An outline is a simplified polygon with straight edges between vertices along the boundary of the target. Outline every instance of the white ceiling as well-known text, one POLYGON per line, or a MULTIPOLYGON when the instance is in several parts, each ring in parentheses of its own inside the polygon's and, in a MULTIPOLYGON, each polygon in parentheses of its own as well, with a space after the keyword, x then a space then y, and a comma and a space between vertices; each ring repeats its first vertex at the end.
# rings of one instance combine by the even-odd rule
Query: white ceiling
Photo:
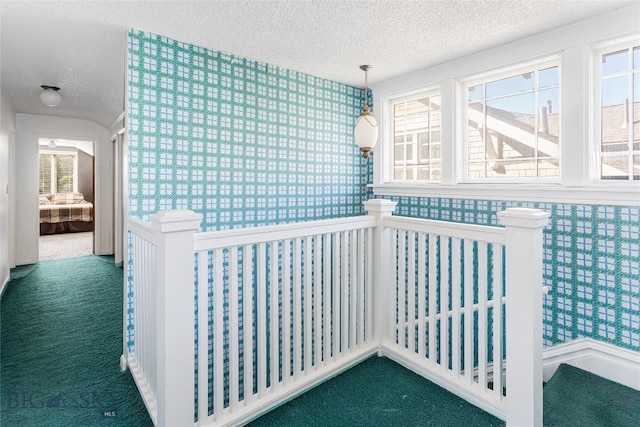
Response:
POLYGON ((509 0, 335 1, 2 1, 0 5, 0 68, 2 93, 16 112, 88 119, 107 127, 124 111, 124 91, 126 32, 130 27, 341 82, 361 86, 365 76, 357 67, 362 64, 372 64, 368 82, 374 83, 421 69, 459 57, 634 4, 635 1, 509 0), (62 103, 57 107, 45 107, 37 97, 42 84, 61 87, 62 103))

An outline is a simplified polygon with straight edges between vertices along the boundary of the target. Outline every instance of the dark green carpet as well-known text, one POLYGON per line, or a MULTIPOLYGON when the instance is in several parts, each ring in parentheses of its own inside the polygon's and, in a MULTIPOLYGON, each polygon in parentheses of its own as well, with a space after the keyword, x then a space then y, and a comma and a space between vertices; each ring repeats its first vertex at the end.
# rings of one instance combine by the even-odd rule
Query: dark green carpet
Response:
POLYGON ((640 392, 566 364, 561 364, 557 371, 544 388, 544 425, 551 427, 634 427, 640 426, 640 392))
POLYGON ((111 258, 89 256, 65 260, 45 261, 33 266, 26 266, 12 271, 12 279, 2 297, 0 319, 1 323, 0 426, 148 426, 152 424, 129 372, 121 373, 119 369, 119 358, 122 352, 122 269, 116 268, 111 258))
POLYGON ((504 426, 504 422, 386 358, 372 357, 299 397, 254 421, 250 426, 394 426, 449 426, 453 427, 474 426, 504 426))

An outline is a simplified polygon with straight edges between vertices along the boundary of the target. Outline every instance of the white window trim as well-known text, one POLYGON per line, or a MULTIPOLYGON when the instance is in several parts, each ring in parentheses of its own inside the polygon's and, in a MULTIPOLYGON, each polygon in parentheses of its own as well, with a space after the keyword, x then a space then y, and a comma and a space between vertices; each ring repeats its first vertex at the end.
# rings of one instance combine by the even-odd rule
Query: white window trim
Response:
MULTIPOLYGON (((494 81, 520 74, 533 69, 541 69, 551 67, 558 67, 559 77, 559 89, 561 92, 562 86, 562 77, 560 56, 556 55, 552 55, 540 60, 524 62, 510 67, 505 67, 480 75, 475 75, 468 79, 460 80, 459 85, 459 95, 456 99, 462 114, 462 118, 459 128, 455 129, 460 133, 462 141, 462 152, 459 157, 457 164, 460 170, 458 182, 462 183, 497 184, 520 184, 524 183, 537 184, 551 184, 560 182, 560 177, 537 177, 519 178, 515 177, 497 178, 469 178, 468 173, 468 125, 467 108, 468 100, 467 96, 468 88, 475 85, 489 81, 494 81)), ((559 93, 559 101, 560 105, 556 107, 562 111, 563 100, 562 93, 559 93)), ((560 134, 560 157, 562 157, 562 148, 563 142, 560 134)), ((560 131, 564 128, 560 122, 560 131)))
MULTIPOLYGON (((592 119, 592 67, 591 52, 592 46, 638 34, 636 18, 640 12, 639 4, 588 20, 491 49, 463 58, 373 85, 374 105, 376 111, 384 112, 384 99, 439 86, 442 100, 441 137, 442 175, 440 184, 428 183, 391 183, 383 171, 385 158, 391 155, 388 144, 382 143, 374 150, 374 180, 370 185, 375 196, 406 196, 577 203, 640 206, 640 182, 595 182, 591 181, 592 119), (458 81, 470 76, 488 72, 493 69, 517 65, 553 55, 560 55, 560 96, 563 112, 561 127, 561 182, 551 183, 463 183, 458 147, 464 147, 458 124, 464 123, 462 109, 456 109, 454 100, 459 100, 460 87, 458 81)), ((384 114, 381 126, 382 138, 389 131, 384 114)))
POLYGON ((623 206, 640 206, 640 191, 636 186, 628 187, 597 185, 570 188, 557 185, 513 184, 464 184, 446 186, 442 185, 400 184, 369 185, 377 196, 435 197, 478 200, 521 201, 565 203, 618 205, 623 206))

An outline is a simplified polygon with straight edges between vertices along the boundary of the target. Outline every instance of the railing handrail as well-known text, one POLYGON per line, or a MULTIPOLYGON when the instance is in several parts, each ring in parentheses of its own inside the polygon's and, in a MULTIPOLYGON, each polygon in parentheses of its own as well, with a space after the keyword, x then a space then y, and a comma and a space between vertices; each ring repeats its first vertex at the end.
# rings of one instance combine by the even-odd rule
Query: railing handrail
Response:
POLYGON ((343 218, 291 223, 276 225, 196 233, 194 239, 194 252, 219 249, 229 247, 263 243, 286 239, 291 239, 322 234, 370 228, 375 227, 377 223, 376 218, 370 214, 343 218))
POLYGON ((382 220, 385 227, 445 236, 450 237, 473 240, 496 244, 504 244, 505 240, 505 228, 503 227, 466 224, 437 220, 432 220, 417 218, 398 216, 386 216, 382 220))
MULTIPOLYGON (((194 239, 194 252, 223 248, 231 246, 262 243, 282 239, 289 239, 320 234, 373 227, 377 224, 374 215, 362 215, 351 217, 291 223, 196 233, 194 239)), ((504 244, 505 227, 487 226, 400 216, 389 216, 383 218, 383 227, 400 229, 481 241, 489 243, 504 244)), ((150 222, 135 218, 129 217, 128 229, 151 243, 157 244, 157 235, 153 230, 150 222)))

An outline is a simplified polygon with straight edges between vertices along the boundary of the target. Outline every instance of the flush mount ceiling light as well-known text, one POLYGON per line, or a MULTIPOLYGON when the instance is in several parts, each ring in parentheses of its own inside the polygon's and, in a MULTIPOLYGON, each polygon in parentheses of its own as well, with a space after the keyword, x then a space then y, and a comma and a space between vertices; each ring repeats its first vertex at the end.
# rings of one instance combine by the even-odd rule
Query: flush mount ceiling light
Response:
POLYGON ((61 95, 57 92, 61 89, 59 87, 43 85, 40 87, 44 90, 40 94, 40 98, 43 103, 48 106, 54 107, 60 104, 61 100, 61 95))
POLYGON ((370 111, 368 105, 368 71, 373 67, 370 65, 361 65, 359 68, 365 72, 365 86, 364 90, 365 96, 365 104, 362 112, 356 122, 354 132, 355 142, 362 152, 365 159, 369 157, 370 152, 376 144, 378 137, 378 127, 376 119, 370 111))
POLYGON ((48 144, 48 147, 51 149, 55 149, 57 146, 57 144, 55 140, 50 140, 48 144))

